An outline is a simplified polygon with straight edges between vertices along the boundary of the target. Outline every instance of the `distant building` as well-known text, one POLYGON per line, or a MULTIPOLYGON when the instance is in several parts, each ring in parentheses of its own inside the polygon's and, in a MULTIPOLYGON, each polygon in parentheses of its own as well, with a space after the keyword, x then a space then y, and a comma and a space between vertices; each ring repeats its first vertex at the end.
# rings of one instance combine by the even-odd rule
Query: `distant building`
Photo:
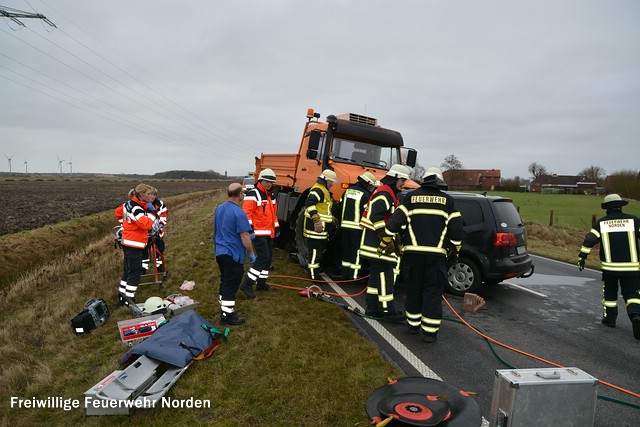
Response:
POLYGON ((553 193, 576 194, 597 193, 598 190, 596 182, 588 181, 586 177, 582 176, 559 175, 554 174, 550 175, 543 175, 538 177, 531 182, 530 187, 530 192, 553 193))
POLYGON ((501 171, 498 169, 483 170, 475 169, 462 169, 456 170, 450 169, 443 172, 443 177, 445 181, 451 189, 468 190, 493 190, 500 186, 501 176, 501 171))

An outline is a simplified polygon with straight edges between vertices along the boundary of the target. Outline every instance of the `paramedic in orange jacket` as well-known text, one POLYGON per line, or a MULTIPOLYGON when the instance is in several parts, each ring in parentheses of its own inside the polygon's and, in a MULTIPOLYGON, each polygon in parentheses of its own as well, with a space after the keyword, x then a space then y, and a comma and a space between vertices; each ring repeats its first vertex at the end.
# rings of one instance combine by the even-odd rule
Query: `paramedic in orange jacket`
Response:
POLYGON ((279 225, 277 217, 277 208, 275 196, 271 190, 276 179, 276 174, 268 168, 261 171, 258 177, 258 181, 253 189, 248 191, 243 201, 242 208, 246 214, 252 227, 254 236, 253 243, 255 250, 256 260, 250 267, 240 288, 248 298, 256 298, 252 287, 255 282, 258 291, 268 291, 271 287, 266 283, 272 261, 274 239, 279 236, 279 225))
POLYGON ((114 210, 117 218, 121 211, 123 229, 121 243, 124 254, 124 268, 118 292, 120 305, 127 304, 123 297, 127 295, 134 303, 136 292, 142 272, 142 261, 147 255, 147 244, 149 240, 149 231, 158 231, 161 227, 161 223, 157 216, 157 212, 152 203, 155 198, 153 187, 145 184, 139 184, 136 188, 129 191, 129 201, 114 210))

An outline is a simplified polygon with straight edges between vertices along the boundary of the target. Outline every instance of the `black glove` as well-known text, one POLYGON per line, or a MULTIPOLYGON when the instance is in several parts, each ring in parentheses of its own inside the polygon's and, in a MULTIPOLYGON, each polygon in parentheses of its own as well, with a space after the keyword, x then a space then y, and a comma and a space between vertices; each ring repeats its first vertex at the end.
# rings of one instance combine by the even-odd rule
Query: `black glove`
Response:
POLYGON ((579 269, 579 271, 583 271, 585 266, 586 261, 586 257, 582 256, 582 254, 580 254, 577 262, 577 266, 579 269))
POLYGON ((451 267, 458 263, 459 254, 461 247, 462 246, 457 245, 455 246, 451 246, 447 248, 446 249, 446 264, 449 269, 451 267))

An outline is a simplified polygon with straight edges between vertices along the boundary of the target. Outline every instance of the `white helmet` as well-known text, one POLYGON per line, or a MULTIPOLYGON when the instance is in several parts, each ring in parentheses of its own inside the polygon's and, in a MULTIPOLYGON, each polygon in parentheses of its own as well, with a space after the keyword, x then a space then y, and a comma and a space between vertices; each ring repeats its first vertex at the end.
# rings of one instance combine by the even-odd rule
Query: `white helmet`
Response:
POLYGON ((430 167, 428 168, 427 168, 422 177, 423 180, 425 180, 429 177, 435 176, 435 178, 444 181, 443 177, 442 172, 439 168, 435 167, 430 167))
POLYGON ((624 200, 617 194, 610 194, 606 196, 605 197, 601 206, 603 209, 612 208, 616 208, 628 205, 628 201, 624 200))
POLYGON ((386 174, 388 176, 389 176, 400 179, 407 179, 409 178, 410 170, 408 167, 400 164, 394 164, 386 174))
POLYGON ((376 185, 376 178, 372 173, 367 171, 368 172, 365 172, 361 175, 358 177, 360 178, 367 183, 371 185, 376 185))
POLYGON ((147 299, 144 304, 142 312, 146 314, 151 314, 164 313, 167 311, 165 301, 159 297, 155 296, 147 299))
POLYGON ((266 168, 260 172, 259 177, 258 175, 258 180, 264 180, 270 182, 275 182, 276 180, 276 175, 271 168, 266 168))
POLYGON ((321 178, 327 181, 336 182, 337 182, 337 176, 335 172, 333 170, 329 169, 325 169, 322 173, 319 178, 321 178))

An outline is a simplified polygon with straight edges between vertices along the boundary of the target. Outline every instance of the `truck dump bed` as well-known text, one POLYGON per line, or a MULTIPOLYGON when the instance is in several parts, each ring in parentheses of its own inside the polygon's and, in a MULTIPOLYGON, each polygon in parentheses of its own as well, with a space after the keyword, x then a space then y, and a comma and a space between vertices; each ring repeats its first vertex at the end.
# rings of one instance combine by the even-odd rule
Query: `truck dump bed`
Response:
POLYGON ((258 172, 264 169, 269 168, 275 172, 276 176, 276 180, 275 185, 285 186, 286 187, 293 187, 295 183, 294 179, 298 162, 298 154, 266 154, 262 153, 260 158, 256 158, 256 171, 258 172))

